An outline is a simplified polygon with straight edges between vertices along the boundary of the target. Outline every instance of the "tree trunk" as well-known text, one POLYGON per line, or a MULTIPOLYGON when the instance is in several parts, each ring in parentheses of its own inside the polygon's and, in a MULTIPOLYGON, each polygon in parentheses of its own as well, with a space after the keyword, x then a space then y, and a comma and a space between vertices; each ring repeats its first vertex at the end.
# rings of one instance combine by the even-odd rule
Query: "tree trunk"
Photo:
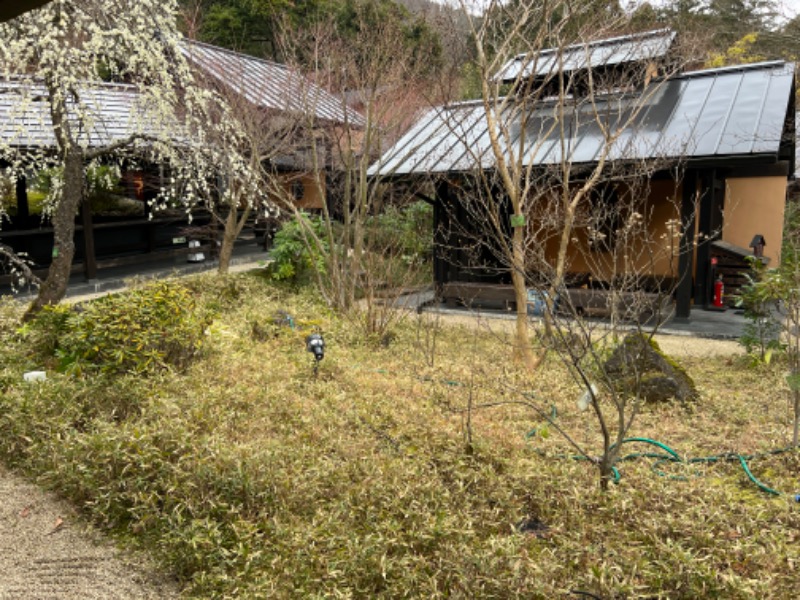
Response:
POLYGON ((548 308, 544 316, 545 330, 545 334, 548 339, 552 338, 553 331, 552 312, 555 305, 555 300, 558 294, 564 291, 564 285, 567 261, 567 254, 569 249, 575 217, 575 208, 567 201, 565 203, 566 213, 562 227, 555 267, 553 277, 548 292, 548 297, 546 300, 548 308))
POLYGON ((800 440, 799 441, 800 431, 800 392, 794 390, 794 412, 793 435, 793 446, 798 447, 800 440))
POLYGON ((52 260, 46 279, 40 287, 38 294, 25 313, 23 320, 28 321, 34 318, 44 306, 56 304, 65 296, 75 252, 74 236, 75 228, 75 216, 82 202, 84 182, 83 155, 79 150, 72 149, 66 153, 64 160, 63 189, 62 197, 56 206, 52 219, 54 234, 54 241, 52 253, 52 260))
MULTIPOLYGON (((232 204, 226 219, 223 233, 223 237, 219 252, 218 274, 223 275, 228 273, 235 243, 242 231, 251 213, 251 208, 249 204, 246 204, 240 213, 237 207, 241 205, 239 197, 233 199, 232 204)), ((211 241, 216 244, 216 239, 211 241)))
POLYGON ((527 289, 525 275, 524 237, 525 227, 515 227, 513 232, 512 249, 512 265, 511 274, 515 295, 516 311, 515 356, 529 371, 533 371, 539 366, 541 359, 535 357, 530 345, 527 308, 527 289))
MULTIPOLYGON (((218 274, 223 275, 228 273, 232 256, 235 241, 238 236, 237 227, 237 211, 235 207, 231 207, 226 218, 225 223, 222 240, 219 253, 218 274)), ((215 243, 214 239, 211 243, 215 243)))
POLYGON ((614 479, 613 470, 613 464, 608 456, 604 456, 599 465, 600 475, 600 484, 601 490, 606 491, 609 489, 609 483, 614 479))

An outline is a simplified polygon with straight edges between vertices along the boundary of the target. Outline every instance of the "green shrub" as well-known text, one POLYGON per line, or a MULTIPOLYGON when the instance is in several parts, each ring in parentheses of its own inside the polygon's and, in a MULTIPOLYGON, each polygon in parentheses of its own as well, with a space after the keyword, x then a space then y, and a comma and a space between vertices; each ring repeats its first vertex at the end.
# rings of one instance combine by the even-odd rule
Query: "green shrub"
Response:
POLYGON ((300 282, 307 280, 313 272, 325 272, 326 268, 325 255, 330 251, 323 221, 319 217, 301 213, 300 219, 292 219, 284 223, 280 230, 276 233, 270 255, 273 261, 269 267, 269 273, 272 279, 277 280, 300 282), (310 237, 316 237, 318 242, 314 242, 310 237))
POLYGON ((262 302, 280 295, 280 289, 263 276, 263 272, 259 270, 244 274, 222 276, 217 273, 207 273, 184 279, 183 283, 192 294, 196 301, 201 303, 215 313, 229 312, 236 309, 249 297, 258 297, 262 302))
POLYGON ((67 305, 53 305, 44 307, 35 320, 22 326, 17 332, 23 336, 30 357, 39 362, 52 363, 59 345, 59 340, 68 330, 68 321, 73 309, 67 305))
POLYGON ((78 373, 86 369, 109 373, 147 373, 166 368, 184 369, 201 348, 205 330, 210 322, 210 314, 198 310, 193 294, 184 286, 168 282, 157 282, 123 294, 110 295, 72 309, 59 306, 46 309, 31 325, 31 340, 40 356, 56 355, 60 370, 78 373))
POLYGON ((432 257, 433 241, 433 207, 424 201, 418 201, 401 208, 394 206, 389 206, 381 213, 369 219, 367 225, 369 233, 369 245, 372 250, 378 252, 384 252, 388 249, 400 254, 409 262, 416 262, 427 261, 432 257))
POLYGON ((746 323, 739 341, 745 348, 746 352, 758 363, 769 364, 774 354, 782 352, 784 348, 780 335, 782 329, 781 318, 777 311, 777 304, 786 292, 781 281, 781 274, 779 270, 768 270, 760 260, 752 260, 752 274, 746 274, 748 283, 742 287, 736 304, 743 308, 746 323))

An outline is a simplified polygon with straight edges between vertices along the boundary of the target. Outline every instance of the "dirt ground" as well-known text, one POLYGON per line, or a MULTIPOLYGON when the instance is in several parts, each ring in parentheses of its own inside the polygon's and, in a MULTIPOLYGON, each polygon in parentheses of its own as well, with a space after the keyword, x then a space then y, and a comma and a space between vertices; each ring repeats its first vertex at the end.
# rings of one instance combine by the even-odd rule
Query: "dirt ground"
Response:
POLYGON ((0 600, 72 600, 169 599, 178 597, 179 589, 176 583, 158 572, 153 567, 122 553, 81 521, 70 506, 0 466, 0 600))

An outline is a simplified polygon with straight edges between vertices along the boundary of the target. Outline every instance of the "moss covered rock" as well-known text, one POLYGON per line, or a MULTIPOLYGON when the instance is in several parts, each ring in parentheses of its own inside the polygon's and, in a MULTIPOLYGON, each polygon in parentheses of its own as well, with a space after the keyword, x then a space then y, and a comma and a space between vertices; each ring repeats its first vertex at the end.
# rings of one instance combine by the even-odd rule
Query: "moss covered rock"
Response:
POLYGON ((638 332, 627 335, 605 363, 604 368, 609 380, 613 381, 617 392, 632 395, 650 402, 662 402, 675 398, 681 401, 697 400, 698 394, 694 382, 685 370, 673 359, 664 353, 652 338, 638 332))

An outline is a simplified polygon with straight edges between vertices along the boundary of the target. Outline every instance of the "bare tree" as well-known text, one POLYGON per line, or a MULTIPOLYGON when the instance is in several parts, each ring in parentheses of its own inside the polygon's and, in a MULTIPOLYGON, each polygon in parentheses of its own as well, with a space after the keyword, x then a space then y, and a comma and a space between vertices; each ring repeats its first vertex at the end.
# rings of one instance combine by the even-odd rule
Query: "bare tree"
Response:
MULTIPOLYGON (((405 254, 398 237, 379 232, 380 215, 386 206, 397 204, 402 207, 425 196, 418 187, 398 188, 374 180, 369 173, 369 166, 379 155, 385 144, 394 142, 410 125, 421 107, 427 107, 452 80, 444 75, 433 84, 431 63, 410 41, 402 23, 374 17, 367 4, 356 4, 351 27, 345 31, 330 22, 321 23, 303 40, 296 36, 290 41, 295 49, 283 51, 288 55, 300 56, 311 81, 339 95, 345 121, 317 128, 317 134, 310 139, 315 172, 327 166, 333 175, 328 188, 319 192, 328 195, 328 200, 320 209, 325 234, 321 240, 307 227, 307 243, 319 250, 326 249, 326 270, 317 274, 317 285, 328 302, 337 309, 358 319, 368 334, 382 334, 401 313, 392 309, 393 297, 408 286, 415 285, 429 274, 420 272, 424 264, 418 257, 405 254), (361 113, 354 117, 351 108, 361 113)), ((312 114, 316 99, 309 94, 307 114, 312 114)), ((291 204, 287 207, 299 215, 300 209, 291 204)))
MULTIPOLYGON (((665 304, 675 286, 678 254, 690 252, 679 192, 687 140, 658 141, 641 127, 640 119, 679 70, 680 62, 668 53, 675 34, 665 31, 619 36, 627 24, 622 14, 598 11, 598 3, 514 1, 492 3, 483 19, 470 18, 481 95, 478 100, 438 108, 421 124, 406 156, 391 155, 381 169, 427 174, 447 190, 440 197, 443 209, 451 213, 441 221, 439 236, 457 262, 455 272, 469 273, 473 281, 512 282, 516 319, 514 353, 527 370, 535 370, 548 350, 554 350, 575 378, 585 408, 591 408, 602 437, 602 450, 596 460, 604 487, 612 477, 620 447, 632 425, 645 394, 645 373, 654 360, 648 353, 665 304), (530 335, 529 300, 538 301, 545 325, 542 350, 536 355, 530 335), (622 376, 608 356, 629 326, 641 334, 619 348, 633 366, 622 376), (611 316, 611 323, 599 327, 589 319, 593 310, 611 316), (662 182, 653 182, 654 173, 673 173, 662 182), (602 37, 616 39, 603 45, 594 41, 602 37), (568 287, 584 287, 574 294, 568 287)), ((527 397, 522 402, 541 415, 548 414, 537 400, 527 397)), ((567 432, 561 432, 587 458, 592 453, 567 432)))
MULTIPOLYGON (((541 361, 534 354, 529 341, 527 307, 528 273, 543 265, 530 265, 531 246, 538 246, 552 276, 546 299, 552 312, 552 302, 564 284, 569 268, 569 256, 583 207, 596 202, 597 191, 618 178, 646 177, 655 170, 655 165, 627 164, 623 175, 618 164, 612 164, 625 135, 677 65, 664 61, 639 59, 647 39, 629 41, 625 50, 632 60, 607 67, 596 62, 602 60, 590 41, 622 31, 626 24, 624 15, 603 12, 604 21, 598 22, 598 3, 534 2, 529 0, 508 3, 492 2, 483 20, 470 19, 482 94, 475 113, 486 128, 486 147, 469 139, 472 130, 461 135, 474 164, 491 164, 492 168, 475 171, 472 186, 474 221, 483 225, 480 246, 487 246, 508 271, 514 288, 517 320, 515 354, 531 370, 541 361), (589 156, 578 142, 587 131, 596 144, 589 156), (625 95, 642 84, 646 87, 635 96, 625 95)), ((463 126, 463 118, 450 125, 457 134, 463 126)))

